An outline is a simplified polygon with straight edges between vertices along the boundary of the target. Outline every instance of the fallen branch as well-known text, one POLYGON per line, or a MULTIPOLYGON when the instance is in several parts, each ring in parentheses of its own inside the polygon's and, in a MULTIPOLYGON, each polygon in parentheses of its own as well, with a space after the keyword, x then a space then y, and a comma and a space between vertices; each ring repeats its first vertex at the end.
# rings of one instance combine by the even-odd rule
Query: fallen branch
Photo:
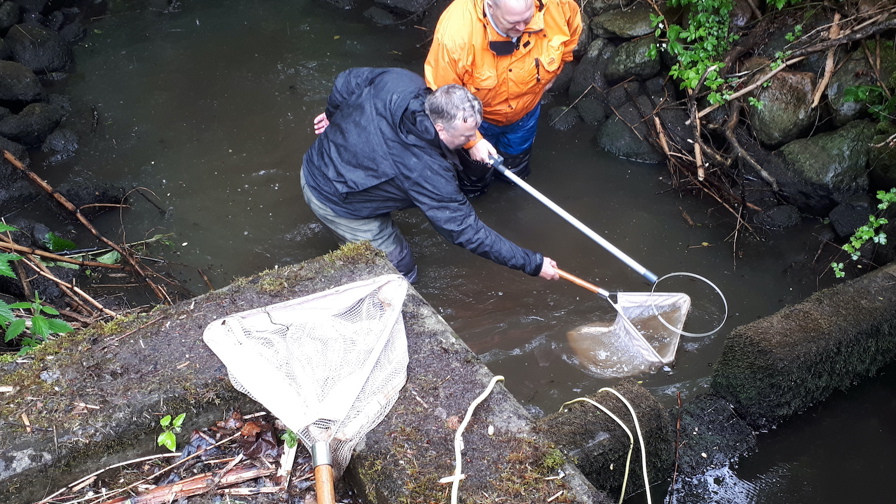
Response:
POLYGON ((56 254, 20 245, 5 238, 0 237, 0 250, 20 254, 34 255, 48 259, 57 262, 62 262, 85 267, 119 269, 125 268, 119 264, 110 264, 93 261, 86 261, 74 259, 56 254))
MULTIPOLYGON (((817 85, 815 94, 812 103, 811 108, 817 107, 826 88, 834 72, 834 68, 836 47, 833 47, 828 50, 825 66, 825 71, 821 82, 817 85)), ((829 38, 834 39, 838 37, 840 33, 839 20, 840 22, 840 12, 834 14, 833 23, 829 32, 829 38)))
MULTIPOLYGON (((145 493, 133 496, 123 496, 101 503, 104 504, 166 504, 182 498, 204 493, 215 488, 216 471, 202 474, 167 485, 154 488, 145 493)), ((247 464, 235 467, 222 476, 219 482, 220 486, 229 486, 267 476, 275 472, 275 468, 258 468, 251 464, 247 464)))
POLYGON ((134 272, 143 277, 146 282, 152 289, 159 299, 164 300, 168 298, 161 289, 150 280, 147 273, 140 265, 133 256, 113 242, 104 237, 81 213, 69 200, 55 190, 46 182, 26 167, 14 156, 8 150, 3 150, 3 154, 4 158, 52 196, 64 207, 74 214, 77 219, 96 237, 117 252, 129 262, 134 272))

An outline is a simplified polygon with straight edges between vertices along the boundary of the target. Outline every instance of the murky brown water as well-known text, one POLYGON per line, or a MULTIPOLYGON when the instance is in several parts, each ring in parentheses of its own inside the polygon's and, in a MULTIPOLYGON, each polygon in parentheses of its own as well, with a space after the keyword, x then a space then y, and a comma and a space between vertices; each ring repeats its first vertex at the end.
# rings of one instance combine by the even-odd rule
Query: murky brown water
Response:
MULTIPOLYGON (((309 0, 196 0, 183 2, 183 11, 167 14, 147 8, 143 1, 116 2, 120 9, 91 27, 91 33, 76 51, 77 71, 58 88, 76 99, 76 110, 96 109, 100 119, 96 133, 84 136, 78 156, 43 170, 50 180, 90 170, 109 182, 154 190, 165 213, 136 198, 129 212, 97 220, 110 235, 123 231, 135 240, 161 232, 172 233, 176 249, 169 257, 184 266, 182 280, 196 294, 208 289, 196 268, 201 268, 216 288, 239 276, 321 255, 335 246, 303 203, 297 179, 301 155, 314 139, 310 120, 322 110, 335 74, 352 66, 402 66, 420 72, 425 48, 416 47, 425 37, 412 31, 375 28, 354 12, 334 10, 309 0)), ((725 293, 729 305, 728 322, 717 334, 704 338, 681 338, 674 368, 639 377, 665 404, 703 390, 729 330, 805 298, 828 280, 817 278, 808 265, 818 250, 817 223, 807 221, 802 228, 764 235, 765 242, 738 241, 736 251, 729 240, 734 226, 725 208, 669 189, 665 167, 627 162, 594 150, 589 129, 581 124, 569 132, 559 133, 541 122, 529 183, 657 275, 684 270, 707 277, 725 293)), ((564 402, 612 383, 580 368, 566 333, 582 325, 612 323, 616 312, 603 298, 566 282, 548 282, 497 266, 441 239, 417 210, 397 216, 416 254, 421 271, 417 289, 494 372, 506 376, 506 387, 533 411, 552 411, 564 402)), ((880 480, 895 469, 893 459, 892 405, 870 405, 893 380, 862 386, 760 440, 760 451, 747 478, 759 477, 773 465, 793 484, 759 491, 750 502, 779 502, 777 495, 796 502, 842 502, 807 479, 813 474, 830 474, 843 465, 863 468, 850 472, 849 485, 880 488, 880 480), (854 421, 879 424, 880 436, 864 429, 861 436, 823 431, 827 410, 849 417, 855 403, 854 421), (780 433, 810 437, 813 448, 792 446, 780 433), (883 441, 892 449, 868 459, 858 455, 878 449, 883 441)), ((650 291, 641 277, 520 189, 500 184, 474 203, 484 222, 521 245, 544 252, 565 269, 611 291, 650 291)), ((723 314, 712 294, 697 290, 685 329, 711 327, 723 314)))

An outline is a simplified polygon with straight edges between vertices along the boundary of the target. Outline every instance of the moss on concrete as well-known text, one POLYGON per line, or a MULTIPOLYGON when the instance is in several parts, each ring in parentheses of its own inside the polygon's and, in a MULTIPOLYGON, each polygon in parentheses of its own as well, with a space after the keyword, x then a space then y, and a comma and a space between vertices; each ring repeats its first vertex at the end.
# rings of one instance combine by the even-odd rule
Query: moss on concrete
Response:
POLYGON ((732 404, 737 412, 756 430, 770 429, 787 418, 828 397, 833 391, 845 389, 861 379, 871 376, 896 357, 896 265, 890 265, 833 288, 818 292, 803 302, 786 308, 774 315, 737 328, 729 336, 712 377, 712 390, 732 404))
MULTIPOLYGON (((613 495, 618 495, 622 488, 630 442, 628 435, 615 420, 591 404, 584 402, 578 402, 565 407, 563 411, 548 416, 538 421, 538 431, 555 444, 574 462, 593 485, 613 495)), ((674 458, 674 432, 667 412, 649 392, 631 379, 622 381, 612 388, 629 401, 635 411, 645 444, 649 477, 651 485, 671 478, 674 458)), ((627 497, 644 489, 640 447, 637 437, 637 431, 629 410, 619 398, 610 392, 605 391, 592 394, 586 397, 603 406, 626 424, 635 438, 626 490, 627 497)))

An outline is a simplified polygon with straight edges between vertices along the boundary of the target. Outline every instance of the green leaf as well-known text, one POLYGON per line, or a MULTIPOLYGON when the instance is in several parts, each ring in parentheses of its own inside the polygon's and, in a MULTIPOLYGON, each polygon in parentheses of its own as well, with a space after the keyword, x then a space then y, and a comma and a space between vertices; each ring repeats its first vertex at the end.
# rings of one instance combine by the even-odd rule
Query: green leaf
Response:
POLYGON ((186 414, 184 413, 183 413, 174 418, 173 423, 172 422, 173 427, 177 428, 181 427, 182 424, 184 420, 186 414))
POLYGON ((41 308, 42 311, 49 314, 54 315, 59 315, 59 312, 54 307, 47 305, 43 305, 41 308))
POLYGON ((0 253, 0 275, 9 277, 16 278, 16 276, 11 267, 10 261, 18 260, 22 258, 18 255, 5 253, 0 253))
POLYGON ((31 320, 31 333, 43 337, 47 337, 50 333, 49 325, 47 318, 41 315, 34 315, 31 320))
POLYGON ((159 422, 162 427, 168 427, 170 424, 172 419, 171 415, 167 415, 162 418, 161 418, 159 422))
POLYGON ((5 341, 8 342, 19 336, 25 329, 26 325, 25 319, 16 319, 15 321, 11 322, 5 333, 5 341))
POLYGON ((55 319, 48 319, 48 324, 49 330, 51 334, 62 334, 74 331, 74 329, 66 322, 61 320, 55 319))
POLYGON ((157 443, 159 446, 163 446, 167 448, 173 452, 176 450, 176 437, 174 433, 170 431, 165 431, 159 435, 157 439, 157 443))
POLYGON ((105 264, 115 264, 119 262, 121 258, 120 254, 116 251, 113 250, 103 255, 96 258, 96 261, 105 264))
POLYGON ((18 302, 7 306, 11 307, 9 308, 18 309, 34 309, 34 307, 33 303, 27 302, 18 302))
POLYGON ((15 319, 15 315, 13 314, 12 310, 8 304, 1 300, 0 301, 0 327, 5 326, 9 322, 15 319))
POLYGON ((52 232, 48 232, 45 238, 45 244, 51 252, 61 252, 70 250, 74 250, 78 247, 74 242, 60 237, 52 232))
POLYGON ((18 229, 12 226, 10 226, 4 223, 0 222, 0 232, 17 231, 18 231, 18 229))

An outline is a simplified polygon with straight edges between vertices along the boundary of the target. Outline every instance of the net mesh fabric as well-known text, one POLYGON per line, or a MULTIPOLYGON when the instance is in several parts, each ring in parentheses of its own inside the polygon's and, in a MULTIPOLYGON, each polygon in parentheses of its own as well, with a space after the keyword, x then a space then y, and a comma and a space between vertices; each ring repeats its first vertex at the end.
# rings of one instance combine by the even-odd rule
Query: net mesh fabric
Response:
POLYGON ((408 283, 399 275, 389 275, 374 280, 352 284, 304 298, 232 316, 212 323, 204 336, 206 342, 224 362, 234 387, 264 405, 309 446, 318 441, 328 441, 337 474, 344 469, 356 444, 367 431, 380 422, 395 402, 406 380, 407 347, 401 310, 408 283))
POLYGON ((568 332, 567 337, 575 357, 568 360, 593 375, 604 378, 631 376, 651 371, 673 362, 681 334, 660 321, 658 317, 680 332, 690 306, 690 298, 684 293, 649 293, 631 292, 617 294, 615 303, 611 301, 618 314, 613 322, 597 322, 578 327, 568 332))

